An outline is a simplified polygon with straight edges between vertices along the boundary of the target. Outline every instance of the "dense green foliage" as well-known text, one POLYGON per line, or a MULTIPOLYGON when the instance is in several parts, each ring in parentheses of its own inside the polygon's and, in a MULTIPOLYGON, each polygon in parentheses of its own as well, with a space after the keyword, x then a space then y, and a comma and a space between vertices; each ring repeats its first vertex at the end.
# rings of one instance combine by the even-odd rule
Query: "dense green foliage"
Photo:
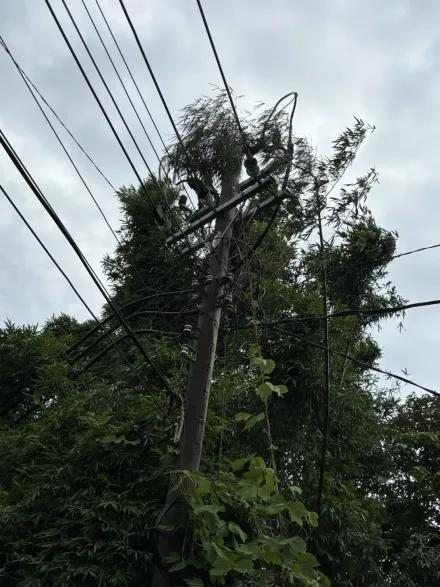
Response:
MULTIPOLYGON (((396 234, 377 226, 365 203, 376 176, 372 173, 343 188, 332 200, 325 197, 322 178, 336 182, 353 159, 369 127, 358 121, 337 140, 331 158, 318 159, 304 139, 296 139, 290 189, 302 195, 302 213, 287 199, 257 255, 246 255, 271 215, 258 216, 233 246, 235 313, 222 322, 200 474, 187 473, 191 480, 191 548, 170 560, 175 585, 334 585, 340 587, 432 586, 440 584, 440 408, 437 398, 410 396, 400 401, 397 389, 380 386, 369 369, 336 354, 330 357, 330 426, 325 469, 322 513, 316 515, 325 417, 323 322, 319 320, 270 325, 284 319, 323 315, 323 269, 327 280, 328 310, 383 308, 402 301, 386 277, 386 268, 395 251, 396 234), (319 213, 332 235, 322 248, 314 244, 319 213)), ((155 563, 164 503, 172 471, 189 363, 180 351, 183 324, 196 324, 200 292, 194 284, 203 268, 197 260, 165 245, 166 233, 157 227, 143 190, 130 187, 119 190, 122 213, 121 244, 103 263, 116 300, 177 396, 171 398, 159 376, 134 347, 107 307, 102 312, 135 369, 130 369, 97 329, 88 339, 83 336, 94 328, 93 322, 80 323, 65 315, 50 319, 43 328, 6 324, 0 333, 0 579, 4 587, 136 586, 149 584, 155 563)), ((350 317, 329 321, 330 348, 374 366, 381 354, 369 327, 387 316, 363 318, 350 317)), ((210 161, 196 160, 214 177, 222 172, 215 163, 230 146, 219 141, 210 161)), ((285 118, 275 115, 266 134, 278 128, 287 133, 285 118)), ((172 207, 178 194, 167 179, 162 185, 172 207)), ((179 153, 171 151, 170 164, 179 171, 179 153)), ((264 116, 246 131, 258 135, 264 116)), ((154 200, 160 197, 153 181, 147 185, 154 200)), ((222 101, 210 105, 224 115, 222 101)), ((195 121, 188 109, 185 120, 195 121)))

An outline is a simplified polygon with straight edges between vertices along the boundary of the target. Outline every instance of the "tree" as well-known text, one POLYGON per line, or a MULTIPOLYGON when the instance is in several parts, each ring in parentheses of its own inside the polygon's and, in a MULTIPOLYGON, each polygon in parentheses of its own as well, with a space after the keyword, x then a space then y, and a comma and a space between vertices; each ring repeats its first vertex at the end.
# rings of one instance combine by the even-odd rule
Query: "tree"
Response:
MULTIPOLYGON (((292 136, 293 164, 286 179, 290 194, 277 211, 265 212, 234 232, 232 257, 234 309, 222 323, 200 473, 188 472, 190 516, 182 550, 169 560, 159 560, 157 542, 164 529, 164 503, 175 456, 189 362, 182 350, 184 324, 196 325, 201 255, 182 255, 182 248, 165 247, 166 232, 157 226, 144 188, 128 187, 118 191, 123 217, 116 254, 103 260, 115 300, 177 395, 172 396, 131 343, 107 306, 101 315, 135 369, 130 368, 90 320, 81 325, 66 315, 51 319, 43 328, 6 325, 1 334, 2 377, 0 382, 6 409, 2 418, 0 488, 0 575, 5 586, 148 585, 155 563, 171 569, 174 585, 330 584, 341 586, 431 585, 438 581, 438 403, 435 399, 410 397, 403 403, 377 385, 368 368, 330 353, 330 426, 326 429, 326 356, 323 319, 309 319, 334 310, 384 308, 401 303, 397 291, 386 280, 386 269, 395 252, 397 234, 377 226, 366 204, 378 175, 372 170, 332 196, 371 127, 357 119, 336 141, 330 158, 319 157, 304 138, 292 136), (324 471, 323 508, 317 519, 321 476, 324 471), (321 449, 327 436, 325 460, 321 449), (320 240, 320 222, 326 235, 320 240)), ((223 154, 239 142, 223 93, 212 99, 203 99, 183 112, 187 152, 202 181, 216 183, 222 172, 223 154)), ((280 109, 270 108, 242 121, 250 145, 259 146, 260 165, 276 160, 275 179, 280 187, 286 176, 286 152, 279 146, 288 144, 290 117, 280 109)), ((381 355, 370 329, 388 316, 348 317, 328 321, 329 348, 373 366, 381 355)), ((179 192, 169 179, 148 180, 146 187, 154 205, 164 193, 172 212, 170 224, 187 222, 177 204, 179 192)), ((165 163, 180 177, 188 164, 178 144, 173 146, 165 163)), ((272 195, 263 191, 258 202, 272 195)))

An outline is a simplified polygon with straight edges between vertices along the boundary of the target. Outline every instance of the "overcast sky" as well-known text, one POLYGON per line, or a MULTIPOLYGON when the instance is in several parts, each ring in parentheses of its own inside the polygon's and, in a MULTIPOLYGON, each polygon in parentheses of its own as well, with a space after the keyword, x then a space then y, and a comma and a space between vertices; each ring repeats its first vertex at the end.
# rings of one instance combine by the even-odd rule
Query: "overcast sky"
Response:
MULTIPOLYGON (((377 126, 376 132, 368 138, 351 173, 360 175, 374 165, 381 178, 370 199, 370 206, 380 226, 399 231, 399 252, 440 243, 439 202, 440 166, 440 3, 435 0, 319 0, 296 2, 289 0, 204 0, 205 11, 230 85, 244 97, 242 106, 249 108, 258 101, 273 103, 282 95, 295 89, 299 94, 295 131, 309 135, 321 153, 355 115, 377 126)), ((69 52, 43 0, 0 0, 0 32, 18 62, 115 186, 136 182, 133 174, 69 52)), ((0 48, 0 126, 97 271, 103 254, 113 249, 115 241, 56 140, 6 53, 0 48)), ((194 0, 125 0, 127 6, 174 117, 183 106, 211 90, 209 84, 222 83, 194 0)), ((10 318, 17 323, 43 323, 50 313, 67 312, 83 318, 87 313, 2 195, 0 199, 0 319, 10 318)), ((382 368, 398 372, 406 368, 414 380, 427 387, 440 388, 437 364, 440 339, 440 307, 408 310, 403 334, 398 333, 396 320, 387 321, 376 338, 383 349, 382 368)), ((93 308, 98 312, 102 300, 83 268, 4 153, 0 151, 0 180, 93 308)), ((402 296, 414 302, 440 298, 440 248, 395 260, 388 273, 402 296)), ((102 6, 163 136, 171 138, 171 128, 117 0, 100 0, 102 6)), ((80 1, 67 1, 150 164, 156 167, 153 154, 106 57, 80 1)), ((141 161, 106 94, 59 0, 53 0, 53 6, 138 168, 145 174, 141 161)), ((118 206, 112 191, 77 148, 62 134, 90 187, 115 229, 118 225, 118 206)), ((161 146, 122 65, 120 70, 156 146, 161 146)), ((119 67, 121 63, 93 0, 86 1, 119 67)))

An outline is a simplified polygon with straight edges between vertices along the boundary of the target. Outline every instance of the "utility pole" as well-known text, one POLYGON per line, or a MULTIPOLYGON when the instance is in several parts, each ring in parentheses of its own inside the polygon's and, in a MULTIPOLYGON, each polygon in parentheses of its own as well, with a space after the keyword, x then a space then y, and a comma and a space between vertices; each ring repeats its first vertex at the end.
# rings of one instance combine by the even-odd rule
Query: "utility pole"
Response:
MULTIPOLYGON (((216 218, 214 234, 219 235, 218 242, 209 256, 209 262, 212 279, 204 286, 198 323, 198 336, 195 347, 195 359, 191 367, 186 394, 186 405, 183 429, 179 447, 178 470, 199 471, 213 371, 222 309, 219 303, 223 292, 223 279, 227 272, 231 239, 236 208, 230 208, 216 218)), ((173 552, 180 552, 184 541, 189 512, 186 500, 175 486, 179 479, 176 474, 172 479, 163 515, 158 524, 173 528, 172 533, 162 533, 159 539, 158 548, 159 563, 164 565, 167 557, 173 552)), ((236 195, 239 179, 236 174, 223 179, 219 205, 226 203, 236 195)), ((152 587, 171 587, 172 583, 166 573, 157 565, 153 573, 152 587)))
MULTIPOLYGON (((198 471, 200 466, 212 377, 222 310, 221 303, 225 280, 228 271, 229 255, 237 205, 249 199, 276 182, 271 175, 273 164, 260 171, 256 159, 249 156, 244 161, 249 178, 240 184, 238 174, 232 174, 223 178, 220 197, 217 207, 166 240, 170 246, 215 219, 214 238, 208 260, 211 274, 205 283, 201 303, 195 348, 195 358, 191 368, 186 393, 183 432, 180 439, 177 470, 198 471)), ((172 478, 165 506, 157 520, 157 525, 160 532, 157 548, 157 560, 153 575, 151 587, 172 587, 171 579, 166 570, 168 556, 173 553, 182 553, 182 557, 190 554, 183 552, 192 539, 188 536, 189 506, 186 498, 180 487, 187 488, 186 481, 177 472, 172 478)), ((251 209, 251 218, 261 209, 273 206, 291 194, 284 190, 251 209)), ((195 245, 193 249, 198 250, 201 245, 195 245)))
MULTIPOLYGON (((219 235, 219 241, 209 260, 213 280, 211 284, 206 285, 201 304, 201 309, 198 325, 198 337, 196 343, 196 356, 190 372, 186 395, 186 409, 183 432, 180 447, 179 467, 186 470, 197 471, 200 465, 206 418, 220 322, 222 310, 219 304, 223 290, 223 280, 227 272, 235 208, 232 208, 217 218, 214 233, 219 235)), ((238 176, 223 180, 220 201, 220 205, 231 199, 235 194, 238 184, 238 176)))

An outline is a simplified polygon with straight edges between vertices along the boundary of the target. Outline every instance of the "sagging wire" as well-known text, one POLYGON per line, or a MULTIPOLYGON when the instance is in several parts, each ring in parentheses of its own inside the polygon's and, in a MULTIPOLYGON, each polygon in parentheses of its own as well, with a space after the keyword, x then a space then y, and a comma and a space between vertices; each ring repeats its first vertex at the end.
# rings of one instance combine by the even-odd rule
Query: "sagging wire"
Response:
MULTIPOLYGON (((7 46, 4 40, 0 37, 0 43, 11 59, 34 100, 45 118, 51 129, 64 151, 86 189, 100 212, 118 244, 121 245, 121 242, 109 223, 105 215, 84 179, 54 127, 44 111, 35 94, 36 93, 47 106, 80 148, 115 192, 116 190, 102 172, 96 165, 91 158, 81 146, 72 134, 62 122, 58 116, 24 72, 16 60, 7 46)), ((142 277, 135 267, 134 269, 135 273, 147 290, 150 289, 146 285, 142 277)))
POLYGON ((156 374, 162 382, 170 395, 170 407, 176 395, 165 377, 156 365, 139 339, 132 330, 125 318, 111 298, 103 285, 69 232, 40 189, 18 156, 2 131, 0 131, 0 143, 23 178, 43 207, 50 216, 63 235, 66 239, 97 287, 107 303, 111 308, 122 324, 124 328, 130 335, 135 345, 150 365, 156 374))
POLYGON ((420 389, 440 398, 440 392, 421 385, 409 379, 386 370, 368 364, 346 353, 330 348, 326 347, 323 345, 310 340, 303 336, 292 331, 288 331, 284 329, 276 327, 270 327, 274 330, 278 332, 298 339, 310 345, 330 353, 334 355, 342 357, 363 368, 369 370, 385 375, 390 378, 392 378, 420 389))
POLYGON ((48 102, 12 55, 3 38, 0 35, 0 44, 10 57, 20 73, 26 80, 35 92, 68 134, 82 152, 106 182, 115 194, 117 191, 110 181, 78 141, 53 108, 48 102))
MULTIPOLYGON (((52 262, 65 279, 78 298, 101 329, 105 332, 105 328, 76 288, 73 283, 59 264, 55 259, 46 246, 8 194, 1 184, 0 189, 11 205, 52 262)), ((110 339, 111 344, 118 352, 134 374, 140 381, 145 390, 149 393, 160 410, 167 419, 171 421, 169 411, 165 411, 147 384, 130 362, 124 353, 117 345, 108 332, 106 335, 110 339)), ((3 139, 0 135, 0 141, 3 139)))

